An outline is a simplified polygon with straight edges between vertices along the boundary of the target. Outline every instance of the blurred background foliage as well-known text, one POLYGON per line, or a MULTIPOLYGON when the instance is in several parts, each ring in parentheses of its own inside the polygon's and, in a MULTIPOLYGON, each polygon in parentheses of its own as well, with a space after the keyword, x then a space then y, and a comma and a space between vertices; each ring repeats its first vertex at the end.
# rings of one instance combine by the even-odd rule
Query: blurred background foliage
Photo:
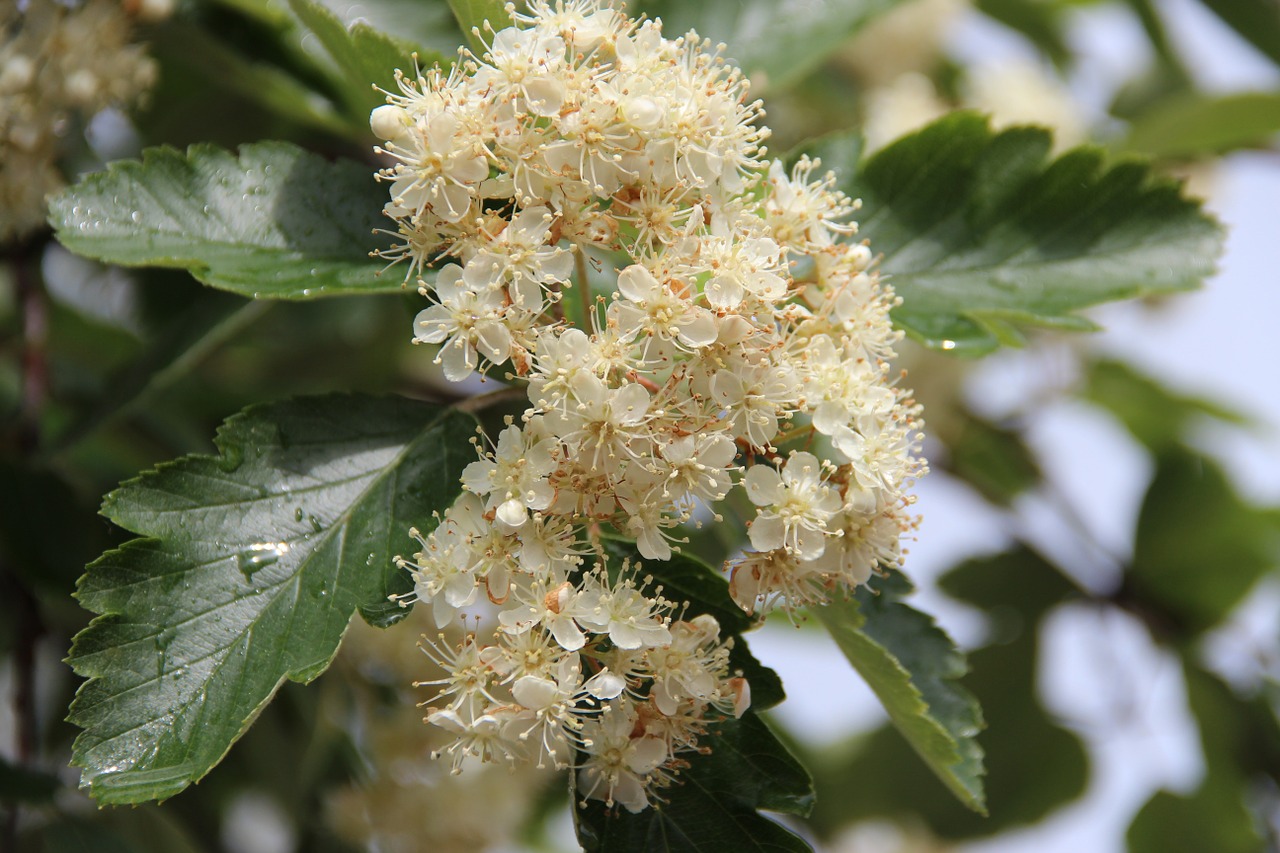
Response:
MULTIPOLYGON (((66 767, 74 728, 61 720, 78 684, 59 661, 88 616, 70 596, 86 562, 127 537, 95 514, 101 495, 155 462, 209 449, 216 424, 247 404, 307 393, 349 389, 447 400, 450 394, 424 354, 405 345, 417 298, 391 295, 299 302, 254 302, 204 288, 184 272, 112 269, 73 257, 40 226, 0 243, 0 711, 0 847, 22 851, 552 850, 564 845, 562 785, 479 772, 452 779, 422 758, 432 745, 409 683, 427 677, 413 645, 356 624, 334 671, 309 688, 289 683, 207 781, 160 806, 100 810, 76 791, 77 772, 66 767)), ((927 413, 932 468, 1002 520, 1008 548, 956 564, 937 581, 944 593, 980 615, 965 682, 984 706, 990 817, 978 817, 952 799, 890 728, 873 728, 825 749, 792 738, 818 785, 817 808, 804 831, 824 850, 941 850, 1036 824, 1083 797, 1098 778, 1080 728, 1049 709, 1043 695, 1050 623, 1066 609, 1133 625, 1179 670, 1203 755, 1203 775, 1188 789, 1155 793, 1110 850, 1229 853, 1280 849, 1280 621, 1275 613, 1280 507, 1253 505, 1196 438, 1207 422, 1249 430, 1251 414, 1172 391, 1129 365, 1090 354, 1086 341, 1045 333, 1029 343, 1054 354, 1056 378, 997 416, 961 392, 974 363, 904 345, 903 361, 927 413), (1087 405, 1128 431, 1148 456, 1150 475, 1128 552, 1109 546, 1064 495, 1027 433, 1033 412, 1063 399, 1087 405), (1075 546, 1044 549, 1026 511, 1029 499, 1048 507, 1075 546), (1225 629, 1261 605, 1267 638, 1251 648, 1225 629)), ((1148 0, 838 0, 822 4, 766 0, 653 1, 636 9, 727 43, 764 98, 778 153, 828 132, 860 129, 872 150, 958 106, 990 112, 998 125, 1040 123, 1055 127, 1058 148, 1093 139, 1116 157, 1146 156, 1199 191, 1210 185, 1216 158, 1236 150, 1276 151, 1280 90, 1219 93, 1198 85, 1195 63, 1168 34, 1169 4, 1148 0), (1076 21, 1102 7, 1140 27, 1149 46, 1147 67, 1114 85, 1106 110, 1089 109, 1065 83, 1084 74, 1076 21), (945 49, 955 30, 979 19, 1021 42, 1035 60, 999 68, 971 64, 963 51, 945 49)), ((152 145, 289 139, 314 151, 375 163, 366 115, 376 99, 353 57, 328 55, 316 33, 329 23, 313 14, 305 24, 284 0, 182 0, 160 15, 139 16, 133 34, 157 62, 157 82, 140 107, 75 117, 58 138, 58 165, 68 177, 152 145)), ((378 56, 450 56, 462 38, 444 0, 325 0, 343 24, 361 20, 395 37, 367 36, 378 56)), ((1202 0, 1203 10, 1237 34, 1238 47, 1280 65, 1280 6, 1269 0, 1202 0)))

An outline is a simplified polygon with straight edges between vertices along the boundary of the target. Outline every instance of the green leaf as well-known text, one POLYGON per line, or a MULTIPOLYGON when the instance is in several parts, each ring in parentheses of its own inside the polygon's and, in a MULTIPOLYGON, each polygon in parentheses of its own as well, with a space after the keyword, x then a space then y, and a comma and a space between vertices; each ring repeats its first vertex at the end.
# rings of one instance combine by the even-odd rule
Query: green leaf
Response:
POLYGON ((1157 457, 1157 471, 1146 495, 1138 518, 1132 566, 1125 580, 1125 595, 1136 599, 1145 611, 1153 608, 1169 623, 1164 627, 1176 634, 1197 634, 1218 624, 1241 602, 1260 577, 1280 564, 1280 527, 1274 514, 1243 502, 1219 467, 1210 460, 1186 450, 1171 450, 1157 457))
POLYGON ((57 821, 43 828, 40 833, 43 853, 84 853, 89 850, 98 853, 143 853, 140 849, 127 839, 93 821, 80 818, 57 821))
POLYGON ((955 433, 946 442, 948 455, 946 466, 949 471, 969 483, 991 502, 1007 507, 1021 493, 1035 486, 1042 479, 1038 463, 1019 432, 993 424, 967 411, 956 412, 953 422, 946 428, 955 433))
POLYGON ((1280 65, 1280 5, 1273 0, 1257 0, 1253 2, 1237 0, 1200 0, 1241 36, 1274 62, 1280 65))
POLYGON ((170 318, 142 353, 113 376, 107 384, 105 394, 57 438, 57 450, 63 451, 120 417, 136 409, 153 396, 188 374, 208 356, 262 316, 273 303, 262 301, 247 301, 221 292, 197 289, 198 296, 178 315, 170 318))
POLYGON ((804 816, 812 805, 812 786, 807 773, 760 718, 749 710, 740 720, 727 719, 713 726, 700 743, 711 747, 709 754, 694 754, 674 785, 660 793, 665 800, 635 815, 619 808, 613 814, 598 801, 588 801, 585 807, 574 810, 578 839, 587 853, 684 853, 688 851, 739 853, 750 851, 774 853, 810 851, 810 845, 758 812, 757 808, 804 816))
POLYGON ((362 0, 357 5, 344 0, 321 0, 347 27, 362 21, 379 31, 420 44, 438 54, 453 57, 462 38, 449 3, 444 0, 362 0))
POLYGON ((814 771, 818 794, 814 821, 819 832, 829 838, 850 822, 888 817, 911 822, 923 821, 934 834, 950 840, 992 835, 1010 827, 1035 823, 1063 804, 1083 794, 1088 782, 1088 758, 1080 738, 1054 721, 1040 703, 1036 689, 1040 621, 1056 604, 1075 596, 1075 587, 1037 554, 1022 549, 965 563, 942 578, 941 586, 952 595, 982 608, 990 623, 990 645, 969 654, 970 671, 964 685, 979 698, 988 724, 983 736, 985 774, 983 782, 990 817, 979 816, 948 795, 940 782, 913 756, 902 738, 888 726, 854 739, 847 745, 815 755, 809 765, 814 771), (858 787, 867 778, 875 778, 875 785, 858 787), (844 796, 844 792, 857 790, 857 796, 844 796))
POLYGON ((1268 744, 1253 740, 1248 711, 1225 684, 1192 664, 1183 666, 1189 703, 1199 724, 1207 773, 1197 790, 1188 795, 1159 791, 1138 812, 1126 835, 1129 853, 1253 853, 1267 849, 1247 806, 1251 796, 1247 760, 1265 747, 1273 751, 1277 748, 1276 732, 1271 730, 1268 744))
POLYGON ((652 17, 661 17, 665 34, 670 38, 695 29, 699 35, 727 44, 726 54, 750 77, 754 91, 778 91, 797 83, 820 65, 871 19, 896 5, 899 0, 843 0, 797 9, 784 0, 704 0, 700 2, 683 2, 679 0, 647 0, 640 9, 652 17))
POLYGON ((1166 99, 1134 119, 1128 135, 1118 148, 1165 158, 1187 158, 1208 156, 1243 147, 1263 145, 1280 130, 1280 92, 1248 92, 1215 97, 1197 93, 1191 93, 1166 99))
POLYGON ((396 69, 412 70, 415 53, 423 66, 445 61, 439 54, 429 54, 412 44, 392 37, 360 21, 346 27, 335 13, 316 0, 289 0, 289 5, 305 26, 313 32, 336 65, 336 72, 333 77, 351 119, 367 131, 370 111, 385 103, 385 91, 399 91, 394 74, 396 69), (375 85, 384 91, 376 91, 375 85))
POLYGON ((1064 66, 1071 60, 1071 52, 1066 42, 1062 20, 1065 9, 1059 4, 1042 0, 976 0, 975 6, 985 14, 1023 35, 1039 48, 1057 65, 1064 66))
MULTIPOLYGON (((192 109, 191 98, 200 97, 199 111, 207 110, 216 93, 232 94, 241 110, 234 124, 247 124, 241 101, 247 101, 272 118, 297 123, 312 137, 317 131, 346 136, 348 128, 329 100, 321 96, 297 77, 274 64, 244 54, 196 23, 177 19, 162 24, 151 50, 162 66, 156 104, 148 104, 141 118, 143 128, 152 132, 152 138, 172 140, 176 131, 180 140, 210 138, 199 132, 207 117, 195 110, 195 137, 184 127, 174 127, 171 115, 192 109)), ((210 124, 229 125, 220 114, 210 124)))
POLYGON ((895 573, 859 589, 853 597, 814 610, 846 657, 880 699, 894 725, 930 768, 961 802, 975 811, 984 813, 982 749, 974 738, 984 726, 981 710, 972 694, 954 682, 968 670, 963 655, 929 617, 900 602, 913 589, 902 573, 895 573))
POLYGON ((409 587, 391 559, 414 548, 407 528, 426 525, 459 494, 461 468, 472 459, 473 419, 455 411, 400 399, 334 395, 252 407, 227 421, 217 437, 218 456, 191 456, 161 466, 126 484, 105 499, 103 514, 141 537, 98 558, 81 581, 78 596, 84 606, 102 615, 76 637, 68 660, 77 673, 90 679, 78 692, 68 720, 85 729, 76 740, 73 763, 85 769, 82 782, 101 803, 134 803, 173 796, 217 764, 285 679, 308 682, 326 669, 355 609, 373 624, 390 624, 406 612, 386 598, 409 587))
POLYGON ((110 542, 93 512, 92 500, 83 500, 55 470, 0 459, 0 481, 5 485, 0 490, 0 561, 6 573, 10 572, 32 591, 42 590, 64 597, 71 591, 85 563, 110 542))
POLYGON ((448 0, 448 4, 454 15, 460 29, 469 41, 471 48, 479 57, 486 52, 485 39, 475 33, 477 29, 483 34, 486 29, 486 23, 494 32, 511 25, 512 20, 505 10, 506 0, 448 0))
POLYGON ((1089 367, 1083 398, 1108 410, 1117 417, 1134 436, 1149 449, 1157 453, 1174 448, 1187 439, 1190 428, 1199 420, 1207 417, 1238 425, 1246 425, 1250 422, 1242 415, 1211 402, 1174 393, 1128 365, 1117 361, 1100 360, 1089 367))
POLYGON ((380 212, 387 196, 368 166, 350 161, 331 163, 289 144, 269 142, 243 146, 238 156, 211 146, 195 145, 185 155, 171 148, 148 149, 140 161, 122 161, 86 178, 50 201, 50 219, 60 240, 69 250, 98 260, 130 266, 183 267, 205 284, 255 298, 300 299, 330 295, 400 291, 402 284, 395 272, 378 275, 384 264, 367 256, 377 243, 371 232, 384 224, 380 212))
POLYGON ((11 803, 15 802, 44 803, 51 801, 61 786, 57 777, 32 769, 13 764, 3 757, 0 757, 0 802, 11 803))
POLYGON ((878 152, 842 188, 864 201, 858 231, 883 258, 881 268, 904 303, 894 312, 894 321, 912 337, 929 346, 973 355, 1024 341, 1019 326, 1040 326, 1084 330, 1094 326, 1074 312, 1099 302, 1195 288, 1212 272, 1222 244, 1221 228, 1173 184, 1155 179, 1147 165, 1125 161, 1107 167, 1101 150, 1080 147, 1046 164, 1051 142, 1048 131, 1024 127, 993 134, 983 116, 956 112, 878 152))

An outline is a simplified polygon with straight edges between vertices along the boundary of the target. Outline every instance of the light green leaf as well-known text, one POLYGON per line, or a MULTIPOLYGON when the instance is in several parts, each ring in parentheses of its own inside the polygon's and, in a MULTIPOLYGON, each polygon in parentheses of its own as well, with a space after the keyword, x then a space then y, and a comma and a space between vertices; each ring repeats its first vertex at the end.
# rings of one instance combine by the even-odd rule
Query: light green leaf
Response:
POLYGON ((741 720, 727 719, 712 726, 700 745, 710 746, 710 753, 690 755, 689 766, 680 773, 676 785, 661 792, 664 800, 635 815, 619 808, 612 814, 597 800, 574 812, 579 841, 587 853, 779 853, 803 853, 812 849, 801 839, 756 811, 762 809, 804 815, 812 805, 812 784, 806 772, 758 715, 748 711, 741 720))
POLYGON ((726 55, 747 74, 756 92, 781 90, 798 82, 820 65, 871 19, 893 7, 900 0, 839 0, 835 2, 794 4, 781 0, 703 0, 697 3, 678 0, 646 0, 639 8, 652 17, 661 17, 666 35, 671 38, 695 29, 699 35, 727 45, 726 55))
POLYGON ((1280 132, 1280 92, 1248 92, 1215 97, 1192 93, 1164 100, 1134 119, 1128 135, 1119 146, 1122 150, 1136 151, 1158 157, 1171 158, 1200 157, 1222 153, 1236 148, 1266 144, 1269 138, 1280 132))
POLYGON ((134 803, 170 797, 205 775, 219 761, 285 679, 311 681, 328 667, 354 610, 373 624, 389 624, 405 613, 386 597, 409 586, 392 557, 413 550, 409 526, 425 526, 459 494, 461 467, 474 459, 472 418, 454 411, 401 399, 332 395, 249 408, 226 422, 217 437, 219 456, 191 456, 162 466, 127 483, 104 500, 103 514, 141 537, 98 558, 81 581, 77 595, 85 607, 101 615, 76 637, 68 660, 77 673, 90 679, 78 692, 68 720, 84 729, 75 743, 73 763, 85 769, 82 782, 101 803, 134 803))
POLYGON ((486 30, 486 23, 494 32, 511 25, 512 20, 507 13, 505 0, 448 0, 448 4, 454 15, 460 29, 469 41, 472 50, 478 56, 482 56, 486 50, 483 34, 486 30), (477 28, 482 35, 476 35, 477 28))
POLYGON ((1085 791, 1089 776, 1087 753, 1079 737, 1056 722, 1037 699, 1035 670, 1039 656, 1040 623, 1046 612, 1076 595, 1076 588, 1045 560, 1023 548, 1006 553, 967 562, 941 578, 940 586, 950 594, 983 609, 990 629, 989 645, 968 654, 971 671, 965 678, 965 687, 979 697, 988 726, 982 737, 986 770, 983 785, 990 816, 977 815, 948 794, 890 726, 851 738, 847 745, 815 754, 811 763, 817 785, 816 830, 828 838, 851 822, 913 815, 941 838, 952 840, 991 835, 1015 826, 1034 823, 1085 791), (871 778, 876 785, 860 787, 857 798, 839 796, 871 778))
POLYGON ((1119 419, 1132 434, 1150 450, 1160 452, 1174 448, 1188 439, 1192 427, 1199 421, 1210 418, 1238 425, 1246 425, 1250 422, 1242 415, 1209 401, 1175 393, 1126 364, 1114 361, 1101 360, 1089 366, 1083 397, 1087 400, 1108 410, 1119 419))
POLYGON ((400 291, 402 279, 393 271, 378 275, 385 264, 367 255, 379 242, 371 232, 385 224, 380 212, 387 196, 368 166, 348 161, 330 162, 286 143, 269 142, 243 146, 238 156, 211 146, 194 145, 185 155, 171 148, 148 149, 141 162, 124 160, 88 177, 51 200, 50 217, 60 242, 72 251, 98 260, 130 266, 183 267, 205 284, 256 298, 305 299, 319 296, 400 291))
POLYGON ((976 698, 954 682, 968 670, 963 655, 929 617, 900 602, 912 587, 901 573, 895 573, 859 589, 852 598, 814 609, 843 653, 880 699, 892 722, 930 768, 965 806, 985 814, 983 786, 983 752, 975 738, 985 725, 976 698))
POLYGON ((398 91, 394 74, 395 70, 412 71, 414 54, 424 67, 445 60, 438 54, 429 54, 412 44, 392 37, 360 21, 346 27, 337 16, 317 0, 289 0, 289 5, 305 26, 313 32, 337 66, 332 76, 352 120, 367 130, 370 110, 385 103, 385 91, 398 91), (384 91, 376 91, 375 85, 384 91))
POLYGON ((462 38, 447 0, 362 0, 358 3, 352 3, 347 0, 321 0, 347 26, 363 22, 381 32, 405 39, 452 59, 462 38))
MULTIPOLYGON (((1076 311, 1099 302, 1192 289, 1212 272, 1222 245, 1222 229, 1172 183, 1156 180, 1148 166, 1133 161, 1106 165, 1101 150, 1081 147, 1049 162, 1050 137, 1047 131, 1024 127, 993 134, 982 116, 964 112, 950 115, 872 156, 843 188, 863 201, 859 233, 883 259, 880 267, 904 302, 894 313, 895 322, 912 337, 929 346, 969 354, 987 353, 1001 344, 1019 345, 1023 339, 1020 326, 1044 326, 1080 330, 1094 327, 1076 311)), ((838 143, 830 138, 816 152, 838 143)))

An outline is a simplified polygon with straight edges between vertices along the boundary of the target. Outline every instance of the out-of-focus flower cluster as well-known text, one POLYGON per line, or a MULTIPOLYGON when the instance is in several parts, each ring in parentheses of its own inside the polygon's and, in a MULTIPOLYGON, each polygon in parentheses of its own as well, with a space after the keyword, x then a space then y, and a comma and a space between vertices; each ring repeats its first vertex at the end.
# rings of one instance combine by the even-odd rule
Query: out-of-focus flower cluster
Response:
MULTIPOLYGON (((422 655, 395 632, 373 628, 356 619, 346 634, 336 666, 344 670, 340 688, 329 694, 325 710, 337 728, 351 737, 364 760, 365 774, 359 781, 335 790, 327 797, 323 815, 341 837, 363 849, 392 853, 417 853, 425 848, 435 853, 478 853, 490 850, 512 850, 521 826, 535 810, 542 788, 552 780, 532 767, 477 766, 456 778, 447 764, 430 760, 430 751, 447 746, 453 737, 445 730, 424 724, 408 690, 410 681, 422 674, 422 655)), ((405 620, 421 629, 428 626, 432 617, 424 610, 405 620)), ((460 626, 450 627, 451 634, 458 635, 460 626)))
POLYGON ((140 46, 129 44, 132 21, 166 16, 173 6, 171 0, 140 0, 128 4, 117 0, 84 0, 78 4, 51 0, 8 0, 0 4, 0 243, 16 239, 43 224, 46 216, 45 197, 63 186, 63 179, 57 165, 62 139, 78 121, 85 121, 105 107, 129 105, 154 84, 156 73, 155 65, 140 46))
POLYGON ((668 781, 716 713, 741 713, 749 699, 746 683, 729 672, 727 643, 710 617, 687 618, 625 565, 605 567, 599 531, 609 527, 634 540, 645 561, 670 560, 683 526, 711 516, 739 485, 754 509, 749 550, 728 565, 732 597, 749 613, 822 602, 899 562, 901 536, 913 523, 904 489, 921 472, 918 409, 891 375, 893 294, 875 275, 869 247, 851 241, 853 203, 805 157, 789 169, 764 159, 762 114, 740 74, 695 34, 667 39, 659 21, 632 21, 598 0, 533 2, 513 27, 483 33, 487 52, 405 78, 370 120, 393 164, 383 171, 400 245, 385 251, 434 303, 415 319, 415 340, 436 345, 446 378, 457 381, 498 366, 527 387, 529 405, 463 473, 464 492, 405 565, 416 582, 411 599, 429 604, 442 627, 484 597, 500 608, 494 642, 427 643, 428 652, 448 670, 427 720, 456 733, 450 756, 577 763, 581 794, 642 810, 652 789, 668 781))

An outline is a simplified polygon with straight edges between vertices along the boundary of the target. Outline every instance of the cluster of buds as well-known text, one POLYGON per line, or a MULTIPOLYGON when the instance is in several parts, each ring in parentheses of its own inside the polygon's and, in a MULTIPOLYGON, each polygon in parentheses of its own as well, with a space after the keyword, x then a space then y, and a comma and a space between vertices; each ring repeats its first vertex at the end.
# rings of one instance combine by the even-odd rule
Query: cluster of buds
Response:
POLYGON ((134 19, 150 21, 165 17, 172 10, 172 0, 82 0, 76 3, 54 0, 0 3, 0 243, 20 238, 45 223, 45 197, 64 185, 56 162, 62 153, 60 141, 80 121, 85 121, 107 106, 132 104, 156 82, 156 66, 140 46, 128 43, 134 19))
POLYGON ((923 472, 917 407, 891 376, 893 294, 876 276, 868 246, 851 241, 854 204, 805 157, 791 169, 765 159, 762 113, 741 75, 694 33, 669 40, 657 20, 632 21, 600 0, 533 0, 510 28, 482 33, 488 49, 451 66, 405 76, 370 120, 392 164, 383 171, 398 245, 379 254, 408 266, 407 275, 434 303, 415 318, 414 340, 441 346, 436 361, 454 382, 500 366, 527 390, 529 405, 463 473, 464 492, 406 567, 414 576, 414 599, 430 605, 440 626, 484 596, 500 609, 494 643, 427 644, 449 672, 429 721, 457 731, 453 757, 507 758, 513 732, 543 760, 577 762, 581 792, 637 810, 670 775, 714 712, 742 713, 748 693, 730 671, 713 619, 678 620, 679 610, 623 572, 612 580, 603 563, 600 531, 610 528, 633 540, 645 561, 668 561, 688 525, 718 512, 739 485, 754 508, 749 550, 729 563, 731 595, 748 613, 817 604, 899 563, 901 534, 913 525, 905 487, 923 472))

